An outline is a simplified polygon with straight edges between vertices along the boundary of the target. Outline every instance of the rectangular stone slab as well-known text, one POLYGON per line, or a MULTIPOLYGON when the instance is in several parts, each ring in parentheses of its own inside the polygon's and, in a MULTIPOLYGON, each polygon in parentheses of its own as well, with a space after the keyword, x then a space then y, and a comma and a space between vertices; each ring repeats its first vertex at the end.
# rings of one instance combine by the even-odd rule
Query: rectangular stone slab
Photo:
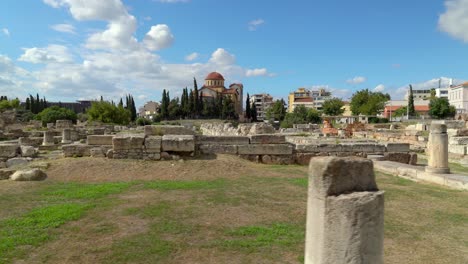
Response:
POLYGON ((206 144, 213 145, 217 144, 222 145, 245 145, 250 143, 250 141, 249 137, 239 136, 207 136, 203 135, 201 136, 196 136, 196 144, 199 144, 208 145, 206 144))
POLYGON ((96 146, 97 145, 112 145, 112 140, 114 136, 112 135, 91 135, 87 136, 87 144, 90 145, 96 146))
POLYGON ((193 135, 164 135, 162 138, 162 151, 167 152, 194 152, 195 150, 195 140, 193 135))
POLYGON ((270 134, 262 134, 260 135, 254 135, 250 136, 250 143, 253 144, 282 144, 287 143, 284 135, 270 134))
POLYGON ((291 155, 293 152, 293 146, 289 144, 252 144, 250 145, 242 145, 238 146, 238 154, 241 155, 291 155))

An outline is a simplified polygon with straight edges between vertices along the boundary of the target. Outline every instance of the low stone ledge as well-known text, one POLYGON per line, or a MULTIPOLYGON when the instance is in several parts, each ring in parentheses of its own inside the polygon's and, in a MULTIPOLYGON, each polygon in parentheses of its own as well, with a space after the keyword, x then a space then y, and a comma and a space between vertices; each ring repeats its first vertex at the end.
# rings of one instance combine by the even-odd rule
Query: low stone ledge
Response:
POLYGON ((96 146, 105 145, 113 145, 112 140, 114 136, 112 135, 88 135, 87 138, 87 144, 90 145, 96 146))
POLYGON ((238 154, 238 146, 236 145, 229 145, 209 144, 199 144, 201 145, 197 145, 199 150, 201 154, 230 154, 234 155, 238 154))
POLYGON ((64 145, 62 146, 63 156, 66 157, 87 157, 91 156, 91 154, 90 150, 93 148, 95 148, 95 146, 91 146, 84 144, 72 144, 68 145, 64 145))
POLYGON ((238 146, 238 153, 241 155, 291 155, 293 152, 293 146, 288 144, 252 144, 250 145, 242 145, 238 146))
POLYGON ((410 145, 407 143, 387 143, 385 144, 386 148, 386 152, 410 152, 410 145))
POLYGON ((146 136, 153 136, 174 135, 195 135, 194 131, 191 130, 182 126, 178 126, 160 125, 162 126, 154 125, 148 125, 144 127, 144 132, 146 136))
POLYGON ((250 144, 250 140, 249 137, 241 136, 208 136, 203 135, 199 136, 195 136, 197 137, 195 139, 197 144, 204 145, 213 145, 217 144, 222 145, 245 145, 250 144))
POLYGON ((254 135, 250 136, 250 144, 283 144, 287 143, 284 135, 272 134, 264 134, 260 135, 254 135))
POLYGON ((195 140, 193 135, 164 135, 162 138, 162 151, 167 152, 194 152, 195 150, 195 140))
POLYGON ((22 145, 38 147, 38 146, 42 145, 43 141, 43 136, 39 137, 23 137, 19 138, 19 144, 22 145))

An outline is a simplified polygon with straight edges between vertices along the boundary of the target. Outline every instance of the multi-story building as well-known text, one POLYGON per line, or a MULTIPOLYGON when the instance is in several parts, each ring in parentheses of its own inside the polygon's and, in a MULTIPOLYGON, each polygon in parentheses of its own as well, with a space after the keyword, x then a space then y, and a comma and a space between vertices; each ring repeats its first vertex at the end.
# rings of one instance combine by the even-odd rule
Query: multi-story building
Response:
POLYGON ((457 109, 457 113, 466 113, 468 109, 468 82, 466 82, 460 85, 455 85, 448 88, 448 98, 450 105, 452 105, 457 109))
POLYGON ((144 106, 139 109, 139 116, 142 117, 148 118, 152 118, 152 116, 156 115, 160 107, 160 104, 156 102, 150 101, 146 103, 145 102, 144 106))
MULTIPOLYGON (((413 97, 415 101, 420 100, 426 100, 430 99, 431 95, 431 89, 427 89, 417 90, 413 89, 413 97)), ((406 92, 404 99, 407 100, 408 100, 409 96, 409 88, 406 92)))
POLYGON ((292 113, 293 112, 295 107, 299 105, 303 105, 308 108, 314 108, 314 105, 311 91, 305 88, 299 88, 299 89, 289 94, 288 99, 288 112, 292 113))
POLYGON ((445 87, 446 88, 436 88, 435 90, 437 99, 438 98, 448 98, 449 88, 445 87))
POLYGON ((273 104, 273 97, 269 94, 255 94, 250 97, 250 104, 255 104, 255 105, 257 112, 257 120, 261 121, 265 120, 266 117, 265 117, 267 109, 273 104))
POLYGON ((322 110, 323 108, 323 103, 327 100, 332 99, 331 94, 331 92, 327 91, 324 89, 318 89, 320 90, 312 91, 311 90, 313 102, 314 104, 314 108, 318 110, 322 110))

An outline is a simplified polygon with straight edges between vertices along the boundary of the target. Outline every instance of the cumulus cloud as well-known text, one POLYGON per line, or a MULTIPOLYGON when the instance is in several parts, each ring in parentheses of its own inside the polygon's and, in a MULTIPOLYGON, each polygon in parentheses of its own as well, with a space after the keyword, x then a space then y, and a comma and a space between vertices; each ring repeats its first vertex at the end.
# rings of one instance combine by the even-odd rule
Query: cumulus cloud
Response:
POLYGON ((260 68, 258 69, 247 69, 246 72, 246 76, 248 77, 265 76, 269 75, 269 74, 266 68, 260 68))
POLYGON ((143 41, 143 44, 150 50, 154 51, 159 50, 170 47, 173 43, 174 41, 174 37, 171 32, 169 27, 167 25, 163 24, 159 24, 159 25, 152 26, 150 30, 146 35, 143 41))
POLYGON ((27 48, 23 49, 24 53, 20 56, 19 60, 36 64, 41 63, 68 63, 73 62, 73 58, 69 51, 67 47, 60 45, 50 45, 44 48, 36 48, 38 47, 31 48, 27 48))
POLYGON ((375 92, 383 92, 385 90, 385 86, 382 84, 380 84, 376 86, 373 90, 375 92))
POLYGON ((220 48, 218 48, 212 55, 210 59, 210 62, 215 64, 222 65, 229 65, 234 64, 236 60, 234 55, 231 54, 224 49, 220 48))
POLYGON ((6 95, 10 97, 24 96, 28 93, 32 92, 26 88, 30 87, 27 82, 30 75, 28 71, 15 65, 13 61, 7 56, 0 54, 0 94, 6 95))
POLYGON ((193 53, 192 53, 186 56, 185 59, 187 61, 192 61, 196 60, 199 56, 199 54, 195 52, 193 53))
POLYGON ((51 28, 56 31, 65 33, 76 34, 74 25, 69 24, 55 24, 57 25, 52 25, 51 28))
POLYGON ((438 26, 440 30, 447 33, 453 37, 461 40, 468 43, 468 0, 446 0, 445 3, 446 11, 439 16, 438 26))
POLYGON ((2 28, 2 31, 5 36, 9 37, 10 35, 10 31, 6 28, 2 28))
POLYGON ((249 31, 256 31, 258 27, 264 24, 266 22, 262 19, 255 19, 257 20, 253 20, 248 23, 248 27, 249 31))
POLYGON ((367 79, 364 77, 360 76, 356 76, 356 77, 349 79, 346 81, 348 84, 360 84, 366 82, 367 79))

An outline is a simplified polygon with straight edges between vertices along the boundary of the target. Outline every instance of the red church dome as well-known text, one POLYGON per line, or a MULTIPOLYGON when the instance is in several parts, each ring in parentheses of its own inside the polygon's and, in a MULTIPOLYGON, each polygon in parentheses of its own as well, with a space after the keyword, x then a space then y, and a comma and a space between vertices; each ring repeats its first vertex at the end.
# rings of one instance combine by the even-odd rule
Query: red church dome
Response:
POLYGON ((209 73, 205 79, 206 80, 225 80, 223 76, 220 73, 216 72, 211 72, 210 75, 209 73))

